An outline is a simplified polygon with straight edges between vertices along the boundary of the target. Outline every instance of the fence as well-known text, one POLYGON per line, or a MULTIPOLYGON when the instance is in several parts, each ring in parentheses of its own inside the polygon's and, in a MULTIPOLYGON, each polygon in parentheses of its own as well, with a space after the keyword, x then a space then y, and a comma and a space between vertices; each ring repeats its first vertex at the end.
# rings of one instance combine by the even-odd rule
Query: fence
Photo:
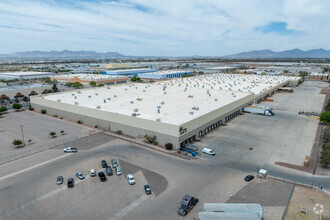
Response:
POLYGON ((81 138, 86 136, 88 135, 82 134, 81 135, 68 137, 67 138, 56 141, 50 143, 42 144, 44 145, 35 146, 32 148, 28 149, 24 149, 20 150, 20 152, 0 158, 0 165, 19 159, 34 154, 41 152, 45 150, 53 148, 57 146, 63 145, 70 142, 81 138))

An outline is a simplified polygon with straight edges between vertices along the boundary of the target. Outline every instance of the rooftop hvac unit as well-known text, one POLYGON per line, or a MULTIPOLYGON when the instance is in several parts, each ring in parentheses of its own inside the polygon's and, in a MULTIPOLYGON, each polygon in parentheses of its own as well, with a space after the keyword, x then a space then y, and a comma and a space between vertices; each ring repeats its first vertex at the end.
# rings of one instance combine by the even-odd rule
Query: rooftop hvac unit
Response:
POLYGON ((112 98, 108 98, 106 99, 110 101, 111 99, 112 98))
POLYGON ((191 95, 188 95, 189 98, 193 98, 195 96, 191 95))
POLYGON ((189 112, 189 114, 193 115, 195 113, 193 112, 189 112))
POLYGON ((57 102, 61 102, 61 99, 57 99, 57 102))
POLYGON ((81 94, 81 92, 79 91, 76 93, 81 94))
POLYGON ((138 116, 137 115, 137 113, 132 113, 131 115, 134 117, 138 116))
POLYGON ((160 113, 160 109, 157 109, 157 113, 160 113))
POLYGON ((210 92, 208 95, 211 96, 210 92))
POLYGON ((167 92, 164 92, 164 94, 167 94, 167 92))
POLYGON ((88 96, 88 98, 91 98, 91 96, 88 96))
POLYGON ((135 107, 134 112, 138 112, 138 108, 136 108, 135 107))
POLYGON ((134 104, 134 101, 130 101, 130 104, 134 104))
POLYGON ((96 96, 98 96, 98 93, 95 93, 96 96))
POLYGON ((101 106, 99 105, 95 107, 98 109, 101 109, 101 106))
POLYGON ((161 118, 157 118, 156 120, 157 122, 161 122, 161 118))
POLYGON ((72 93, 72 96, 74 96, 74 93, 72 93))
POLYGON ((135 100, 139 101, 142 101, 142 98, 139 97, 135 100))
POLYGON ((114 98, 118 97, 116 96, 118 95, 114 95, 114 98))
POLYGON ((75 106, 76 105, 80 104, 78 102, 74 102, 75 106))
POLYGON ((104 103, 106 103, 106 99, 104 99, 104 103))
POLYGON ((163 102, 162 100, 161 105, 164 105, 164 101, 163 102))
POLYGON ((217 97, 216 99, 215 97, 214 101, 218 101, 217 97))
POLYGON ((160 107, 162 106, 157 106, 158 109, 162 108, 160 107))

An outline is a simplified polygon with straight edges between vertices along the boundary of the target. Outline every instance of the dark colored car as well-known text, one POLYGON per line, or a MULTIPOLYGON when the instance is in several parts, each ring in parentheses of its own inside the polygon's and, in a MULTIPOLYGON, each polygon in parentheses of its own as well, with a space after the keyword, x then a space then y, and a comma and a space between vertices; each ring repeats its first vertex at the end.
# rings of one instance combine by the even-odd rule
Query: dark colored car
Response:
POLYGON ((247 175, 244 180, 248 182, 254 179, 254 176, 252 175, 247 175))
POLYGON ((106 172, 108 176, 112 176, 113 174, 112 168, 109 166, 106 168, 106 172))
POLYGON ((106 176, 105 176, 104 172, 99 172, 98 175, 100 178, 101 182, 103 182, 107 180, 106 176))
POLYGON ((57 179, 57 185, 59 185, 63 183, 63 177, 62 176, 58 176, 57 179))
POLYGON ((74 187, 74 179, 72 178, 68 178, 67 182, 68 180, 67 184, 68 188, 70 188, 74 187))
POLYGON ((144 185, 144 188, 147 195, 148 195, 152 194, 151 189, 149 185, 144 185))
POLYGON ((107 166, 107 162, 104 160, 102 160, 101 163, 102 168, 106 168, 107 166))
POLYGON ((117 160, 116 159, 112 159, 111 161, 112 163, 112 167, 115 168, 118 166, 117 160))

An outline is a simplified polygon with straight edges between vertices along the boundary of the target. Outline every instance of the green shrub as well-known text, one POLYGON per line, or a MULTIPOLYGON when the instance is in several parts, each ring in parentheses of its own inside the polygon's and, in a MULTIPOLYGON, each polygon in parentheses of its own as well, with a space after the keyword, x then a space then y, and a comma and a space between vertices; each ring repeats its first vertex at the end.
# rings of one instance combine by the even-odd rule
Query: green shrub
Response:
POLYGON ((20 140, 17 139, 13 140, 12 144, 13 142, 13 145, 17 146, 22 145, 23 142, 20 140))
POLYGON ((22 105, 18 103, 13 103, 15 104, 12 104, 13 109, 18 110, 22 108, 22 105))
POLYGON ((120 130, 116 131, 117 134, 121 134, 124 133, 120 130))
POLYGON ((165 146, 166 149, 169 150, 173 148, 173 144, 171 143, 166 143, 165 146))
POLYGON ((5 106, 1 106, 0 108, 0 112, 4 112, 8 110, 5 106))
POLYGON ((47 112, 46 109, 41 109, 41 113, 44 114, 48 113, 47 112))
POLYGON ((49 135, 53 137, 56 135, 56 132, 50 132, 49 135))
POLYGON ((144 137, 149 143, 154 143, 155 142, 157 137, 154 135, 155 136, 150 136, 146 134, 144 137))
POLYGON ((63 134, 64 132, 64 130, 61 130, 60 133, 63 134))
POLYGON ((322 150, 320 158, 320 162, 322 166, 326 168, 327 167, 330 165, 330 150, 322 150))

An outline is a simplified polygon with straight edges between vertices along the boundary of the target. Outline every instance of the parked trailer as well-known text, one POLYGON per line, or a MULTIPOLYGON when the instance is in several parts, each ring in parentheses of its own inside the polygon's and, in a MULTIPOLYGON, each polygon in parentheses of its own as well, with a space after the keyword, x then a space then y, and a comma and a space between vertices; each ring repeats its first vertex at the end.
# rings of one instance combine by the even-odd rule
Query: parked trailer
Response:
POLYGON ((244 107, 243 110, 245 112, 264 115, 270 116, 274 116, 275 115, 269 108, 269 106, 267 109, 267 106, 255 105, 249 105, 251 106, 244 107))

